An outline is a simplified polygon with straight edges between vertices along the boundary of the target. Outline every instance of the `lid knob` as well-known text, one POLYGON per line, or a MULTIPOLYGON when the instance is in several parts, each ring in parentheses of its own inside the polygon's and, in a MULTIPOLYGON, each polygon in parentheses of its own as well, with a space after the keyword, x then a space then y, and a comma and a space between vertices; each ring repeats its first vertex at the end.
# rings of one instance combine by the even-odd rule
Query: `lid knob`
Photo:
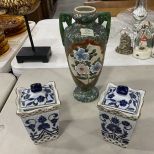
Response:
POLYGON ((128 87, 126 86, 119 85, 117 88, 116 92, 121 95, 127 95, 128 91, 128 87))
POLYGON ((31 90, 34 94, 35 93, 42 91, 42 87, 41 83, 33 83, 35 84, 31 84, 31 90))

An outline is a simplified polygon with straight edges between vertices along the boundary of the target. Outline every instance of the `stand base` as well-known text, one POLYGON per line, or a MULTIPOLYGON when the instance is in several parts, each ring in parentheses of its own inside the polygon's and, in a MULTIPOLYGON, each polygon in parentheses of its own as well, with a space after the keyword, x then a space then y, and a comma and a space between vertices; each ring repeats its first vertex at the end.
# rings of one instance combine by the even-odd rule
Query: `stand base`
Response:
POLYGON ((94 87, 87 91, 83 91, 78 87, 76 87, 73 94, 74 98, 79 101, 82 102, 86 103, 91 102, 97 99, 99 95, 99 92, 97 88, 95 87, 94 87))
POLYGON ((23 47, 19 52, 16 57, 17 58, 17 62, 20 63, 24 63, 22 62, 28 61, 33 62, 40 61, 44 63, 50 62, 49 61, 49 60, 52 54, 51 49, 50 47, 35 47, 35 52, 33 51, 31 47, 23 47))

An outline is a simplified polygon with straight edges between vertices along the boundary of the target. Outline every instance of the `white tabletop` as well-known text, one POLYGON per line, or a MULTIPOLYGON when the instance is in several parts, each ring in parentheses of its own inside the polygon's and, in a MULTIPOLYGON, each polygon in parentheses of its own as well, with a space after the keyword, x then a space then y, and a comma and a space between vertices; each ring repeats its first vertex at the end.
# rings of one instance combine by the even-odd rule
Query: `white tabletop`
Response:
MULTIPOLYGON (((67 60, 66 61, 65 51, 61 41, 61 38, 59 28, 59 20, 57 19, 50 19, 46 20, 43 20, 39 22, 38 23, 35 27, 33 32, 33 36, 34 42, 36 46, 43 46, 48 45, 46 46, 51 46, 52 52, 53 54, 49 62, 50 63, 34 62, 26 62, 21 64, 17 63, 16 58, 16 56, 13 60, 11 64, 13 72, 17 76, 30 69, 34 69, 45 68, 49 69, 52 68, 64 68, 68 67, 67 60)), ((151 58, 147 60, 140 60, 136 59, 130 55, 122 55, 115 52, 115 48, 119 45, 120 36, 120 32, 122 28, 126 27, 126 25, 125 24, 120 22, 117 18, 112 18, 111 31, 109 40, 107 46, 105 58, 104 62, 104 66, 123 66, 144 65, 154 65, 154 59, 152 58, 151 58)), ((28 40, 27 40, 24 45, 25 46, 30 46, 30 44, 28 40)))
POLYGON ((0 112, 3 107, 8 97, 14 86, 16 82, 16 80, 15 76, 11 75, 13 74, 7 73, 0 73, 0 112))
MULTIPOLYGON (((6 53, 1 56, 0 57, 0 72, 1 72, 5 73, 10 71, 11 69, 11 62, 14 57, 17 53, 23 44, 26 39, 28 35, 27 36, 27 32, 24 32, 15 36, 10 37, 8 38, 8 42, 10 46, 10 48, 6 53)), ((30 28, 33 29, 35 25, 35 22, 30 21, 29 24, 30 24, 30 28)))
POLYGON ((1 113, 0 118, 0 124, 4 124, 4 129, 0 129, 0 153, 3 154, 154 154, 154 113, 153 115, 154 107, 154 103, 153 99, 154 93, 154 89, 153 85, 154 81, 154 66, 136 66, 132 67, 104 67, 98 82, 97 85, 101 94, 105 90, 107 83, 111 82, 117 85, 127 85, 134 89, 142 89, 146 91, 143 107, 141 112, 141 116, 134 131, 129 145, 127 149, 116 146, 103 140, 100 129, 101 127, 99 119, 99 113, 97 107, 97 103, 98 99, 91 103, 81 103, 75 100, 72 93, 75 87, 75 83, 73 82, 72 78, 68 69, 58 69, 46 70, 46 69, 27 72, 20 76, 18 81, 6 103, 1 113), (60 114, 60 137, 56 140, 45 143, 44 144, 36 145, 32 142, 20 118, 16 114, 17 107, 16 106, 16 87, 29 87, 33 83, 40 82, 43 84, 47 83, 50 81, 55 81, 59 94, 61 103, 60 114))

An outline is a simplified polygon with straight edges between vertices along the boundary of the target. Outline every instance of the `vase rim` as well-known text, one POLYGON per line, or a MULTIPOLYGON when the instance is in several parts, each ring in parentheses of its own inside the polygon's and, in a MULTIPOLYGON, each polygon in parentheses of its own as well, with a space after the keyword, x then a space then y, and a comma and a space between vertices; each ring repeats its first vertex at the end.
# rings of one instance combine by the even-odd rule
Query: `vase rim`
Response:
POLYGON ((96 8, 91 6, 79 6, 74 8, 75 13, 85 14, 90 13, 95 13, 96 12, 96 8))

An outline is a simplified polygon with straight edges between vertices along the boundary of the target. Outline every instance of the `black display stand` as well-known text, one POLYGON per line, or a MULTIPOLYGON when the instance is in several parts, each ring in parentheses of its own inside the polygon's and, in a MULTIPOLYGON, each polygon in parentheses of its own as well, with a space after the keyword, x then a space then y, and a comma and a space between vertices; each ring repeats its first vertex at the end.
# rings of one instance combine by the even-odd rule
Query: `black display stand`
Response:
POLYGON ((29 25, 28 20, 26 15, 24 16, 27 29, 29 38, 30 39, 31 47, 22 47, 18 54, 17 53, 16 59, 17 57, 17 62, 20 63, 22 63, 26 61, 34 62, 39 61, 46 63, 50 61, 49 60, 52 54, 51 53, 51 48, 49 46, 35 47, 33 41, 29 25))

